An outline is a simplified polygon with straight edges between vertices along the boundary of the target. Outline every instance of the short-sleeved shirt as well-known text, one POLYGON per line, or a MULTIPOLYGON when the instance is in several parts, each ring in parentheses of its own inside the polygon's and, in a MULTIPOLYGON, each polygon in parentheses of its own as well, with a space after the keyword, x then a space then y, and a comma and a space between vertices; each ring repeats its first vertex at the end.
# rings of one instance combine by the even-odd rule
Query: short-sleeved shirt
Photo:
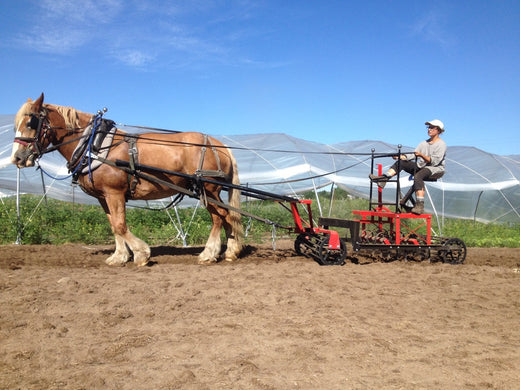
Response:
MULTIPOLYGON (((430 162, 428 163, 421 158, 418 158, 417 163, 419 168, 427 167, 431 172, 433 174, 440 172, 444 172, 445 168, 445 159, 447 150, 447 146, 444 140, 440 139, 434 143, 429 143, 428 140, 425 140, 420 143, 415 150, 415 152, 418 152, 426 156, 430 157, 430 162)), ((416 156, 407 154, 408 159, 412 159, 416 156)))

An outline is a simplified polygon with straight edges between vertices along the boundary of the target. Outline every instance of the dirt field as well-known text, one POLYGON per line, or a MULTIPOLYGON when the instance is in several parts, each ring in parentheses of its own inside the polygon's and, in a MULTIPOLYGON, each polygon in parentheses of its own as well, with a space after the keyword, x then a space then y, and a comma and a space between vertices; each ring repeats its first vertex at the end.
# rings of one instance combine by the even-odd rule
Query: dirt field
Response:
POLYGON ((201 248, 154 247, 152 251, 154 265, 138 269, 132 263, 120 269, 103 264, 112 247, 90 247, 79 245, 49 246, 0 246, 0 389, 495 389, 514 389, 520 387, 520 255, 518 249, 469 249, 465 265, 401 261, 384 263, 358 257, 358 264, 324 267, 293 252, 292 241, 279 241, 275 250, 269 245, 248 248, 248 254, 237 262, 203 266, 195 264, 201 248))

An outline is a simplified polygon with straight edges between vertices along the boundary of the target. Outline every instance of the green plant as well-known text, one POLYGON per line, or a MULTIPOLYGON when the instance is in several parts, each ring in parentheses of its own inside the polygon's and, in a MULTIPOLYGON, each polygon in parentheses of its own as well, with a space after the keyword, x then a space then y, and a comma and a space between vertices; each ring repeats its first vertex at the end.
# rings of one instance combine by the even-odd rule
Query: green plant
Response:
MULTIPOLYGON (((49 199, 45 202, 34 196, 26 195, 21 197, 20 208, 21 216, 22 244, 60 244, 64 243, 113 244, 113 237, 108 221, 101 207, 96 205, 80 205, 49 199)), ((462 238, 469 247, 520 247, 520 225, 490 224, 445 218, 441 236, 462 238)), ((127 213, 128 226, 135 234, 152 245, 183 245, 183 240, 172 221, 177 219, 172 212, 158 211, 130 208, 127 213)), ((330 193, 319 192, 319 202, 315 198, 314 191, 304 195, 308 199, 313 199, 312 210, 315 224, 320 214, 317 203, 320 203, 323 216, 330 216, 343 219, 353 219, 352 210, 368 210, 368 201, 361 199, 353 198, 344 191, 336 191, 330 208, 330 193)), ((208 238, 211 226, 211 219, 207 211, 203 209, 183 208, 178 210, 180 219, 187 234, 187 245, 203 245, 208 238)), ((285 227, 294 227, 294 222, 291 212, 285 209, 289 204, 270 201, 242 202, 242 208, 248 212, 285 227)), ((0 207, 0 223, 1 231, 0 244, 9 244, 17 241, 18 230, 15 198, 3 198, 0 207)), ((272 235, 273 229, 272 225, 244 216, 242 220, 248 234, 247 240, 251 242, 259 242, 272 235)), ((292 235, 291 231, 278 227, 274 230, 278 238, 292 235)), ((300 213, 303 219, 308 219, 304 209, 300 207, 300 213)))

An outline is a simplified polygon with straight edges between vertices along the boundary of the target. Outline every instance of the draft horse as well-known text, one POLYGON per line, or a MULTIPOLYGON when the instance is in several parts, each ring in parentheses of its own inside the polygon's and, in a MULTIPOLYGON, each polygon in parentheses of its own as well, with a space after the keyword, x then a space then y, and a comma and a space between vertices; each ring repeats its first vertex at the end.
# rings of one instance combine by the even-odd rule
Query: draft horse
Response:
MULTIPOLYGON (((123 265, 132 259, 137 266, 145 266, 150 258, 150 248, 145 242, 131 233, 127 226, 125 204, 128 199, 143 200, 160 199, 179 193, 178 188, 193 188, 193 177, 198 172, 221 172, 222 175, 209 182, 202 181, 199 186, 212 220, 211 232, 204 249, 199 256, 199 263, 217 262, 221 251, 221 229, 226 230, 227 248, 224 254, 225 260, 232 261, 239 256, 243 243, 243 229, 240 212, 240 192, 236 160, 229 149, 216 139, 197 132, 161 133, 147 133, 132 137, 116 128, 104 162, 94 170, 79 174, 77 181, 84 192, 98 199, 108 218, 115 240, 115 252, 105 260, 108 265, 123 265), (158 167, 157 171, 152 169, 147 171, 146 179, 115 166, 114 161, 125 161, 131 164, 131 148, 137 157, 139 166, 158 167), (230 207, 224 207, 220 197, 222 182, 236 185, 228 187, 230 207)), ((84 132, 94 116, 69 107, 45 103, 43 93, 35 102, 30 99, 22 105, 15 117, 15 133, 11 161, 19 168, 34 166, 36 160, 45 153, 57 149, 69 163, 84 132)))

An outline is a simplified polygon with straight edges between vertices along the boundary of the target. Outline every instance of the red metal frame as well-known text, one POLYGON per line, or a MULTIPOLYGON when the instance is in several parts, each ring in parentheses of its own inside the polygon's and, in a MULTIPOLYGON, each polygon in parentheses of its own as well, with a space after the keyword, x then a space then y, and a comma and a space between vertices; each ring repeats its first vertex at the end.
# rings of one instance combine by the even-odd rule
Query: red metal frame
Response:
MULTIPOLYGON (((396 209, 395 213, 383 205, 382 198, 382 188, 378 187, 378 202, 374 210, 354 210, 353 214, 359 216, 359 219, 353 219, 360 223, 360 237, 367 236, 368 233, 381 233, 374 243, 382 245, 395 246, 405 245, 412 246, 426 245, 430 246, 432 241, 431 232, 431 214, 422 214, 418 215, 411 213, 401 213, 396 209), (417 226, 411 227, 411 221, 423 220, 417 226), (421 233, 419 230, 425 226, 426 233, 421 233)), ((311 234, 313 235, 324 234, 329 236, 328 249, 340 249, 340 240, 338 232, 334 230, 325 229, 314 226, 311 206, 313 201, 308 199, 304 199, 290 202, 291 210, 294 222, 294 232, 298 234, 311 234), (302 218, 299 211, 299 204, 303 205, 306 209, 308 220, 302 218)), ((382 166, 378 163, 378 174, 382 175, 382 166)))
MULTIPOLYGON (((391 240, 387 238, 381 242, 387 245, 399 245, 403 244, 422 245, 431 245, 431 214, 420 214, 392 212, 391 210, 383 206, 382 197, 382 188, 378 187, 378 204, 373 211, 354 210, 353 215, 358 215, 362 218, 355 220, 360 222, 362 236, 368 226, 375 225, 378 232, 389 232, 391 240), (410 227, 405 221, 408 220, 419 220, 421 219, 425 221, 414 228, 410 227), (426 225, 426 235, 418 233, 419 229, 426 225)), ((378 175, 382 175, 382 165, 378 163, 378 175)))
POLYGON ((390 232, 390 238, 394 238, 393 241, 388 239, 383 242, 388 245, 414 244, 417 245, 422 244, 431 245, 431 214, 424 214, 418 215, 410 213, 396 213, 388 210, 370 211, 354 210, 352 214, 362 216, 358 220, 361 225, 361 232, 366 231, 367 226, 377 226, 378 232, 390 232), (405 221, 408 219, 413 220, 424 220, 424 222, 413 228, 409 227, 405 221), (418 231, 422 226, 426 226, 426 235, 420 235, 418 231))
POLYGON ((340 250, 341 248, 339 234, 337 231, 331 230, 315 227, 313 222, 311 204, 312 206, 312 200, 305 199, 301 200, 295 201, 290 202, 292 215, 294 220, 295 225, 294 232, 298 234, 304 233, 317 234, 325 234, 329 236, 328 248, 332 250, 340 250), (298 204, 306 205, 307 212, 309 219, 308 221, 302 219, 299 212, 298 208, 298 204))

